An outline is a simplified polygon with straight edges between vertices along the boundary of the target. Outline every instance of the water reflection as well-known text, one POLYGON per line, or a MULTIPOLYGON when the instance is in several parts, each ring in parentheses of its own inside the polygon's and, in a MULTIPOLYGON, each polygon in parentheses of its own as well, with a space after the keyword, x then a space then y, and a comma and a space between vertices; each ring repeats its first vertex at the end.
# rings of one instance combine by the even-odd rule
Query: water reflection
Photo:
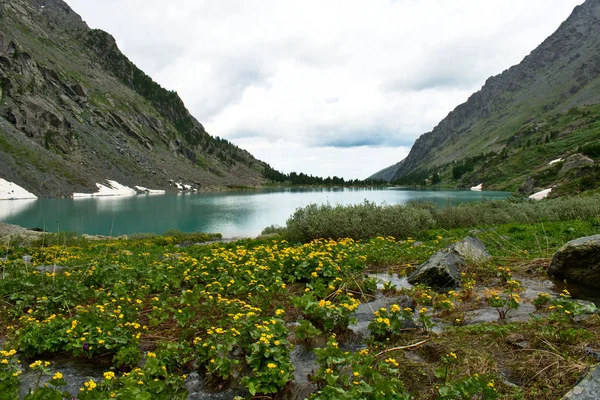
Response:
POLYGON ((0 221, 15 217, 22 213, 26 212, 29 208, 33 206, 37 199, 19 199, 15 200, 4 200, 0 201, 0 221))
POLYGON ((249 191, 206 193, 172 194, 149 196, 145 195, 118 197, 105 197, 76 199, 47 199, 4 201, 0 202, 0 220, 22 226, 43 228, 49 231, 72 231, 91 234, 118 235, 142 232, 162 233, 169 229, 188 231, 221 232, 225 237, 255 236, 268 225, 284 225, 288 217, 298 208, 312 203, 325 204, 356 204, 366 200, 377 203, 404 204, 412 200, 428 200, 442 206, 459 202, 479 201, 483 199, 495 199, 508 197, 509 193, 497 192, 440 191, 381 189, 359 189, 327 188, 312 189, 287 188, 249 191))

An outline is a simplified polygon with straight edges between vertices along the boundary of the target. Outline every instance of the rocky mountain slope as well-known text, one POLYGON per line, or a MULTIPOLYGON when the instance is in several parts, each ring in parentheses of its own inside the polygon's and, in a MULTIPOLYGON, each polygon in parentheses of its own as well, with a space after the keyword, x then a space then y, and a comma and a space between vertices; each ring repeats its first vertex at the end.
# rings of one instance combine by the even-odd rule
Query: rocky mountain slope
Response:
POLYGON ((62 196, 77 192, 92 192, 96 190, 95 183, 111 179, 131 187, 136 185, 156 189, 176 190, 175 183, 180 182, 201 190, 229 186, 249 186, 262 183, 265 164, 248 153, 225 140, 210 136, 199 122, 190 114, 177 94, 162 88, 122 54, 111 36, 104 31, 91 29, 63 0, 0 0, 0 177, 17 184, 39 196, 62 196))
MULTIPOLYGON (((442 175, 458 163, 480 155, 498 155, 504 152, 502 160, 514 153, 510 146, 514 145, 517 134, 525 130, 531 133, 548 126, 547 121, 553 116, 563 115, 568 110, 600 103, 600 0, 587 0, 583 5, 576 7, 571 16, 548 38, 519 64, 494 77, 488 79, 482 89, 471 96, 466 103, 460 105, 445 118, 430 132, 423 134, 414 144, 408 156, 398 163, 374 174, 370 178, 397 181, 409 176, 426 177, 437 171, 442 175), (545 123, 536 127, 536 121, 545 121, 545 123)), ((560 149, 549 150, 541 145, 537 153, 548 151, 548 155, 561 154, 560 149)), ((563 138, 562 131, 550 139, 563 138)), ((576 147, 572 146, 566 152, 577 152, 576 147)), ((542 136, 544 145, 550 136, 547 131, 547 138, 542 136)), ((483 173, 476 176, 481 184, 483 173)), ((593 141, 594 134, 585 137, 593 141)), ((596 133, 596 140, 600 140, 600 134, 596 133)), ((542 157, 541 162, 548 162, 542 157)))

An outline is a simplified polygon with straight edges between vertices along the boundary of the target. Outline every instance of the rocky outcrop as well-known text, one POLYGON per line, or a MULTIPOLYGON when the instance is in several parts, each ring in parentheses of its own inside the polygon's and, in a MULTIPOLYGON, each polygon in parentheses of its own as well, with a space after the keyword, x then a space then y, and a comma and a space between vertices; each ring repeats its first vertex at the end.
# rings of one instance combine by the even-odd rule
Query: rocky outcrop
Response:
POLYGON ((561 168, 558 173, 559 178, 564 176, 573 170, 579 169, 583 167, 594 165, 594 161, 588 157, 582 154, 573 154, 566 159, 563 163, 561 168))
POLYGON ((518 192, 521 194, 529 196, 535 192, 535 188, 537 187, 538 183, 535 178, 531 177, 528 177, 526 181, 519 187, 518 192))
POLYGON ((578 384, 563 397, 562 400, 596 400, 599 398, 600 390, 600 364, 599 364, 589 369, 589 371, 578 384))
POLYGON ((570 282, 574 282, 589 286, 600 287, 600 235, 594 235, 577 239, 569 242, 560 249, 553 255, 551 263, 548 269, 548 273, 556 278, 570 282))

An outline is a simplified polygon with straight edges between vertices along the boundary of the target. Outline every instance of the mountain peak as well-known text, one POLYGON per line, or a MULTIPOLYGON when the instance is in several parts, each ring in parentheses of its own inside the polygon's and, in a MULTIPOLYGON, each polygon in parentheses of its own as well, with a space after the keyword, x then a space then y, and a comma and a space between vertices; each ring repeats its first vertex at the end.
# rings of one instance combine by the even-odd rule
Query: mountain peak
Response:
POLYGON ((409 154, 402 163, 385 169, 385 174, 377 173, 370 178, 395 180, 401 177, 445 165, 464 158, 491 152, 501 152, 510 136, 525 122, 550 112, 560 112, 576 106, 600 103, 600 92, 596 90, 600 82, 600 0, 587 0, 584 4, 577 6, 567 20, 549 37, 518 64, 487 80, 484 86, 464 103, 457 107, 430 132, 424 134, 416 140, 409 154), (390 179, 390 171, 395 171, 394 176, 390 179))

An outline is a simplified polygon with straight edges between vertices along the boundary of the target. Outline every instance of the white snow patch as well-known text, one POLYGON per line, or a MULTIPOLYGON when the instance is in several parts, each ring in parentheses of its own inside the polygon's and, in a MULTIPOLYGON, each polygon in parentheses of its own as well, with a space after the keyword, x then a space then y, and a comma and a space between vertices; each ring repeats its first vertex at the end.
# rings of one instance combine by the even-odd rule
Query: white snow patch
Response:
POLYGON ((180 183, 182 182, 177 182, 171 181, 177 188, 180 191, 198 191, 191 186, 193 185, 186 184, 180 183))
POLYGON ((135 190, 112 180, 107 180, 108 185, 97 183, 96 184, 99 190, 96 192, 91 194, 83 193, 74 193, 72 198, 88 198, 92 197, 115 196, 128 196, 138 194, 135 190))
POLYGON ((178 182, 175 182, 175 185, 179 191, 183 191, 185 190, 184 185, 178 182))
POLYGON ((552 190, 552 188, 548 188, 550 189, 546 189, 533 194, 529 196, 529 199, 537 200, 541 200, 545 198, 549 195, 552 190))
POLYGON ((37 199, 37 196, 29 192, 16 184, 0 178, 0 200, 28 199, 37 199))
POLYGON ((558 159, 553 160, 548 163, 548 166, 550 166, 562 161, 564 160, 562 158, 558 158, 558 159))
POLYGON ((150 189, 143 187, 139 186, 135 186, 135 189, 140 192, 152 195, 155 194, 164 194, 167 192, 164 190, 156 190, 150 189))
POLYGON ((479 185, 471 187, 470 190, 473 191, 482 191, 483 189, 483 185, 481 182, 479 185))

